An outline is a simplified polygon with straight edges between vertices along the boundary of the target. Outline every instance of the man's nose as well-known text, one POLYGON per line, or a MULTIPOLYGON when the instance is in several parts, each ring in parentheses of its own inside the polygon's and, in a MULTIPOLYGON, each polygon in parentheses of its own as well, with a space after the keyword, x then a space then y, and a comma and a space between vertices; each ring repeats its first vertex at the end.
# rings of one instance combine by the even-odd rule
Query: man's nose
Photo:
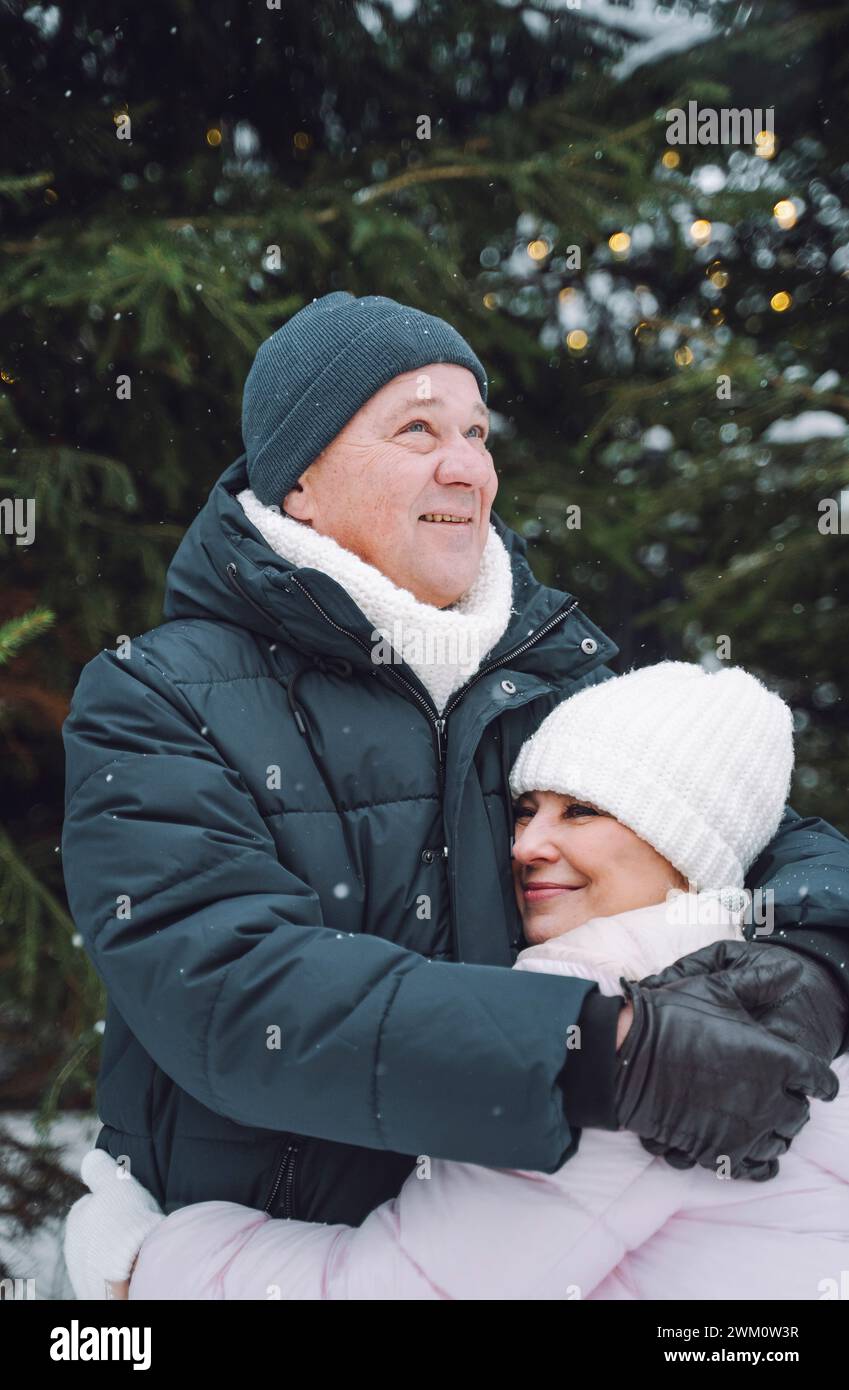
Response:
POLYGON ((491 457, 472 441, 459 439, 448 446, 436 470, 435 479, 444 484, 461 484, 473 487, 484 487, 490 479, 493 469, 491 457))

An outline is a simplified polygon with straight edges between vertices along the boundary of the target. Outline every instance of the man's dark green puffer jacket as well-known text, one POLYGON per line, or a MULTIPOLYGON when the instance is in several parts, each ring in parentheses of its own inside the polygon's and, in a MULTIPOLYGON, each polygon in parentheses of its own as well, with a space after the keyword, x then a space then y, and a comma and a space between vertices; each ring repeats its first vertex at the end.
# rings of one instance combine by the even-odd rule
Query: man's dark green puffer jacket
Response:
MULTIPOLYGON (((299 1218, 355 1224, 398 1189, 419 1154, 552 1172, 574 1151, 581 1131, 570 1132, 562 1099, 569 1089, 568 1031, 594 984, 508 968, 524 943, 510 879, 509 770, 521 744, 556 703, 588 682, 604 679, 616 648, 566 594, 538 583, 528 567, 523 540, 492 517, 512 559, 514 616, 504 637, 440 717, 410 667, 372 663, 371 624, 339 584, 317 570, 295 568, 273 552, 248 520, 234 495, 248 484, 243 456, 224 472, 181 543, 168 572, 163 624, 124 647, 99 652, 83 669, 64 728, 67 768, 63 863, 71 911, 110 996, 97 1101, 104 1126, 97 1145, 128 1160, 168 1213, 191 1202, 224 1198, 299 1218)), ((849 926, 849 844, 830 827, 789 814, 751 880, 775 889, 778 924, 805 949, 836 954, 849 926)))

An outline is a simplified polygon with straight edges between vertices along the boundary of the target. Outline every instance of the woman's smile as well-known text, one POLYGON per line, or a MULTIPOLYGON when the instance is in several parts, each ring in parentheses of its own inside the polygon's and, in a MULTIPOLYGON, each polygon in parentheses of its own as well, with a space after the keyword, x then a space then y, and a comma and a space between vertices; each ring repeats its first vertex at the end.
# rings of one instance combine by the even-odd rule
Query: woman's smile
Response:
POLYGON ((554 897, 564 893, 574 893, 579 891, 587 885, 575 885, 539 880, 523 884, 522 889, 523 900, 527 903, 531 903, 554 897))

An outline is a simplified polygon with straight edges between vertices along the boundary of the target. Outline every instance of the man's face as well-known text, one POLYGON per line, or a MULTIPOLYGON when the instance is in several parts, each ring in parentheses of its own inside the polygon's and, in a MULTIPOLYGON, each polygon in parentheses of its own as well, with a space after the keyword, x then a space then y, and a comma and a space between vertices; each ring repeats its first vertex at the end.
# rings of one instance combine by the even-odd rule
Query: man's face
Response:
POLYGON ((395 377, 371 397, 301 477, 298 485, 283 498, 283 511, 335 540, 423 602, 444 608, 459 599, 475 581, 488 535, 490 512, 498 484, 486 441, 489 433, 488 414, 473 373, 464 367, 436 363, 395 377))

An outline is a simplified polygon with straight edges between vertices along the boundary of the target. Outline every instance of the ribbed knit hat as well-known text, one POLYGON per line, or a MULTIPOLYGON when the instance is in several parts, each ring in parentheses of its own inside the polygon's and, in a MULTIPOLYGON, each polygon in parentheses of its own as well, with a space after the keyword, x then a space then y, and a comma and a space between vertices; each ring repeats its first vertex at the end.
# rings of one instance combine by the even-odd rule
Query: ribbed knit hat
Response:
POLYGON ((242 429, 250 487, 265 505, 279 505, 309 465, 372 395, 397 375, 434 363, 448 363, 468 368, 476 375, 482 398, 486 403, 488 382, 484 367, 463 337, 446 321, 377 294, 357 297, 345 290, 325 295, 302 308, 259 347, 243 388, 242 429))
POLYGON ((667 661, 611 678, 577 693, 557 706, 522 747, 509 777, 512 795, 545 790, 587 799, 628 826, 700 889, 743 888, 746 871, 777 830, 787 798, 793 764, 792 716, 788 705, 755 677, 737 666, 710 673, 697 664, 667 661))

